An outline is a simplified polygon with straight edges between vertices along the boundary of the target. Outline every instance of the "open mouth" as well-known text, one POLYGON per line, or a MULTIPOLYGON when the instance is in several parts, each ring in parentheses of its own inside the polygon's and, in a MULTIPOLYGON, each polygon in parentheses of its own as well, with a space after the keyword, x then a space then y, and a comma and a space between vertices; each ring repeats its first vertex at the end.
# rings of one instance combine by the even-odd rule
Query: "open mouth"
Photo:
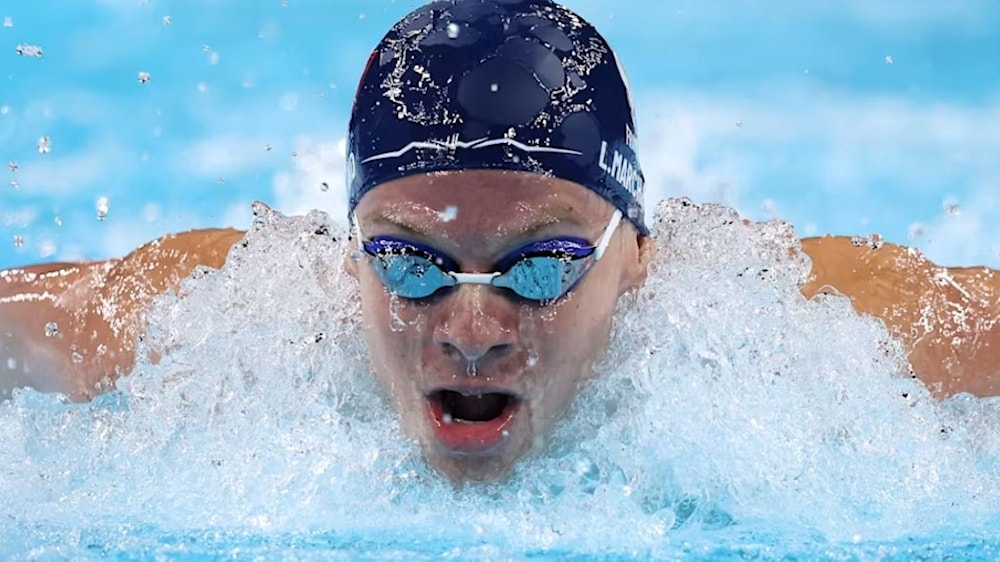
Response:
POLYGON ((516 399, 513 395, 499 392, 466 395, 456 391, 448 390, 435 391, 431 396, 431 400, 439 403, 444 416, 454 422, 465 422, 469 423, 488 422, 501 417, 507 409, 516 399))
POLYGON ((439 444, 450 450, 464 454, 473 453, 484 453, 494 449, 508 439, 512 421, 520 409, 521 400, 513 394, 504 392, 462 392, 454 390, 442 389, 428 395, 428 408, 432 423, 433 432, 439 444))

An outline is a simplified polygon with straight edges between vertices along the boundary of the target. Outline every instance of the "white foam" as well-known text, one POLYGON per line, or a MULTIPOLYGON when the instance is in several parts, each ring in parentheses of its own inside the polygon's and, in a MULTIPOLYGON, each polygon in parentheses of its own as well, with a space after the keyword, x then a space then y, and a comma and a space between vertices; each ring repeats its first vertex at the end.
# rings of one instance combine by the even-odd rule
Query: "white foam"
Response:
POLYGON ((142 363, 114 392, 82 406, 30 391, 18 391, 0 410, 0 489, 5 490, 4 543, 26 528, 152 527, 169 530, 240 529, 257 534, 331 530, 351 536, 379 528, 377 536, 447 537, 450 542, 539 550, 657 553, 677 539, 710 541, 711 534, 760 529, 839 541, 890 540, 946 527, 973 530, 1000 511, 1000 409, 996 401, 963 397, 938 404, 919 383, 902 376, 902 350, 889 342, 882 323, 854 315, 844 298, 804 301, 797 288, 809 264, 788 257, 797 240, 791 228, 777 222, 745 226, 729 209, 677 201, 660 206, 653 232, 660 252, 644 290, 621 301, 609 354, 540 455, 522 463, 510 482, 454 490, 423 464, 416 446, 405 438, 367 368, 355 282, 342 271, 347 237, 320 212, 291 219, 257 206, 253 229, 219 272, 201 271, 183 285, 184 298, 166 297, 157 304, 144 345, 164 357, 158 364, 142 363))

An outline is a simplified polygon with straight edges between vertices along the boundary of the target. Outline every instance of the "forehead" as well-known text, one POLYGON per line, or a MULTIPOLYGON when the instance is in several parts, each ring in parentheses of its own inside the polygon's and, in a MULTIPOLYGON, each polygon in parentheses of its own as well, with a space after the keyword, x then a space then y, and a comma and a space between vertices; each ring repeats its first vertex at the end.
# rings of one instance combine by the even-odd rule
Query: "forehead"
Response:
POLYGON ((388 182, 375 188, 361 200, 356 210, 359 220, 365 223, 379 220, 418 225, 454 226, 469 225, 483 230, 499 228, 520 230, 537 227, 549 223, 566 223, 584 226, 605 219, 611 207, 604 199, 581 185, 557 178, 524 172, 493 170, 468 170, 413 175, 388 182))

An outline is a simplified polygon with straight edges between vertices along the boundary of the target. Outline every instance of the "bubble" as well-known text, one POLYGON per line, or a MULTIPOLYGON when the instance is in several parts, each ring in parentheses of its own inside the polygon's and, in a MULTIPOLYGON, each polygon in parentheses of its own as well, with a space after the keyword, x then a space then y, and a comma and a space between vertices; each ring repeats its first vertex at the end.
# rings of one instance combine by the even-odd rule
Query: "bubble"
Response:
POLYGON ((20 188, 20 184, 19 180, 15 179, 11 179, 10 184, 11 188, 16 190, 20 188))
POLYGON ((445 412, 442 416, 442 422, 445 424, 449 424, 453 423, 454 420, 452 414, 445 412))
POLYGON ((17 361, 14 357, 9 357, 6 362, 6 367, 7 365, 8 370, 15 370, 17 367, 17 361))
POLYGON ((82 363, 84 359, 83 355, 76 351, 71 352, 71 359, 74 364, 78 364, 82 363))
POLYGON ((207 85, 203 82, 199 82, 196 86, 196 88, 199 93, 203 93, 207 92, 207 85))
POLYGON ((43 54, 42 48, 36 45, 26 44, 19 44, 15 46, 15 50, 18 55, 35 58, 40 58, 43 54))
POLYGON ((59 327, 57 323, 51 321, 45 324, 45 333, 44 331, 46 337, 53 337, 59 334, 59 327))
POLYGON ((11 109, 9 105, 2 105, 4 106, 0 106, 0 115, 5 116, 9 114, 11 110, 11 109))
POLYGON ((327 192, 329 189, 329 184, 326 182, 322 182, 320 188, 321 191, 323 192, 327 192))
POLYGON ((171 25, 172 21, 172 17, 169 15, 164 15, 161 19, 161 21, 163 26, 167 26, 171 25))
POLYGON ((40 154, 48 154, 51 150, 51 141, 49 136, 43 136, 39 138, 37 145, 37 149, 40 154))
POLYGON ((270 152, 272 149, 272 145, 270 144, 265 144, 264 148, 266 152, 270 152))
POLYGON ((16 161, 12 161, 8 163, 8 167, 9 169, 12 173, 17 171, 19 167, 19 165, 16 161))
POLYGON ((477 377, 478 373, 477 362, 472 360, 467 366, 467 376, 472 377, 477 377))
POLYGON ((209 57, 209 64, 214 66, 219 64, 220 56, 218 52, 212 52, 209 57))
POLYGON ((454 23, 449 23, 447 26, 447 34, 450 39, 457 39, 460 33, 460 28, 458 24, 454 23))
POLYGON ((953 200, 946 200, 943 204, 943 208, 946 213, 949 217, 956 217, 961 215, 961 208, 958 202, 953 200))
POLYGON ((910 225, 908 231, 908 239, 912 241, 923 236, 926 232, 926 228, 924 224, 919 222, 917 222, 910 225))
POLYGON ((3 27, 5 28, 9 28, 13 27, 12 18, 10 17, 4 17, 3 22, 3 27))
POLYGON ((24 240, 23 236, 19 235, 14 235, 13 237, 13 241, 14 247, 19 248, 23 246, 24 244, 24 240))
POLYGON ((886 65, 892 65, 894 64, 894 60, 893 56, 889 55, 885 55, 885 61, 886 65))
POLYGON ((109 210, 109 198, 105 196, 100 196, 97 200, 95 206, 98 221, 104 221, 107 217, 109 210))
POLYGON ((203 52, 208 53, 210 53, 214 50, 213 49, 210 45, 207 44, 203 44, 202 48, 203 52))
POLYGON ((742 128, 744 125, 744 123, 742 119, 738 119, 735 124, 737 128, 742 128))
POLYGON ((145 84, 149 82, 150 78, 150 74, 146 71, 140 71, 138 74, 138 80, 141 84, 145 84))
POLYGON ((499 85, 496 83, 491 83, 490 87, 490 91, 493 92, 498 92, 499 88, 499 85))

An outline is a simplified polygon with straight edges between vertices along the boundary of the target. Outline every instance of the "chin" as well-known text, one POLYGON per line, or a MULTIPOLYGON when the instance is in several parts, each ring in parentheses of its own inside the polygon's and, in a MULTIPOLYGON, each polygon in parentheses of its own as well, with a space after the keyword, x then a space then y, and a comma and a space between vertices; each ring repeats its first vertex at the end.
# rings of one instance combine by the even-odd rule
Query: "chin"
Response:
POLYGON ((425 450, 428 463, 454 484, 459 485, 469 483, 489 483, 503 480, 510 476, 516 463, 521 456, 510 458, 504 455, 457 455, 425 450))

